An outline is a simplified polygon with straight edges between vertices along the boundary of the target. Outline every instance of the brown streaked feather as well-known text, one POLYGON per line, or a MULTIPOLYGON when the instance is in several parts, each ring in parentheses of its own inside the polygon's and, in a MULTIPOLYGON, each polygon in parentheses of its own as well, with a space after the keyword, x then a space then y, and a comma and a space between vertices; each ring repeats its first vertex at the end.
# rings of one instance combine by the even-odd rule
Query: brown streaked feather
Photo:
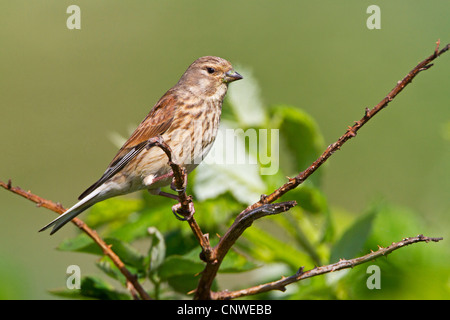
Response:
POLYGON ((161 98, 138 127, 124 144, 113 159, 105 172, 100 179, 84 191, 78 198, 80 200, 86 196, 117 173, 138 154, 141 152, 144 147, 147 140, 158 135, 161 135, 169 129, 173 121, 177 105, 177 100, 172 88, 161 98))

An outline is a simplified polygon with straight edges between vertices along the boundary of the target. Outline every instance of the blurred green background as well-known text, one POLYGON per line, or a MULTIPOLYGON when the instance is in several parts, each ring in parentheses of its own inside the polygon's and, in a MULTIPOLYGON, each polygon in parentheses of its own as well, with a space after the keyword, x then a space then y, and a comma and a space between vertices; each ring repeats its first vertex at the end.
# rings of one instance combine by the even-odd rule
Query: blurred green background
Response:
MULTIPOLYGON (((374 106, 420 61, 432 53, 438 38, 444 45, 450 41, 450 2, 446 0, 416 1, 178 1, 11 1, 1 0, 0 8, 0 178, 44 197, 71 206, 81 192, 99 177, 117 150, 109 138, 114 131, 124 136, 140 122, 160 96, 175 83, 190 63, 200 56, 216 55, 249 69, 260 85, 264 105, 287 104, 301 108, 315 119, 328 145, 333 142, 356 120, 360 119, 366 107, 374 106), (75 4, 81 8, 81 30, 70 30, 66 28, 67 6, 75 4), (368 30, 366 8, 373 3, 381 7, 381 30, 368 30)), ((445 237, 443 243, 423 245, 439 259, 426 260, 420 272, 432 274, 437 267, 439 276, 432 284, 424 280, 403 298, 450 298, 450 272, 441 271, 450 260, 448 241, 450 220, 450 93, 449 86, 450 52, 437 59, 434 67, 418 76, 392 103, 331 158, 322 170, 324 191, 334 212, 342 212, 336 219, 355 219, 375 199, 381 198, 414 212, 416 234, 445 237)), ((65 285, 67 265, 78 264, 85 273, 96 272, 91 255, 54 251, 61 240, 76 233, 71 226, 51 237, 36 232, 55 215, 5 190, 0 190, 0 299, 54 299, 46 290, 65 285)), ((386 234, 383 245, 400 240, 386 234)), ((411 283, 421 276, 411 269, 411 283)), ((417 250, 413 246, 402 250, 417 250)))

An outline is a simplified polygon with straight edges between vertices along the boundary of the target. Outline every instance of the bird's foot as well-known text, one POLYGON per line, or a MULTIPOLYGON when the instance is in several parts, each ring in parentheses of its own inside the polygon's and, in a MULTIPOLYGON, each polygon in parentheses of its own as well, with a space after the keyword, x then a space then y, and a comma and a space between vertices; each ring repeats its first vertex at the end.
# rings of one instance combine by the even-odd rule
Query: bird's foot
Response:
POLYGON ((182 207, 181 203, 178 203, 172 206, 172 211, 177 219, 181 221, 186 221, 192 218, 195 212, 194 205, 192 201, 189 201, 189 207, 188 211, 184 210, 182 207))

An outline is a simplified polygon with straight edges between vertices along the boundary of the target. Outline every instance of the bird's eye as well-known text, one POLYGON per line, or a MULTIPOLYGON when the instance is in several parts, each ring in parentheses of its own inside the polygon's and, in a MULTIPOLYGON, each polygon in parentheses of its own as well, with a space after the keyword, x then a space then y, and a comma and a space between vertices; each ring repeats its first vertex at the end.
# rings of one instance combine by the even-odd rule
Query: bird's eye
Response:
POLYGON ((215 69, 210 67, 207 67, 206 69, 209 74, 213 74, 215 71, 215 69))

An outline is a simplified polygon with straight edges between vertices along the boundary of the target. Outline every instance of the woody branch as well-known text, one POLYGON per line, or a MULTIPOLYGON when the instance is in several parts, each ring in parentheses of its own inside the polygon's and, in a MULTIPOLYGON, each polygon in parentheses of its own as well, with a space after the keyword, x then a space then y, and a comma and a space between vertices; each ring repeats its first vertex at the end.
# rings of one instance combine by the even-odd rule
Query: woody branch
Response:
POLYGON ((342 259, 336 263, 315 268, 304 272, 304 267, 299 268, 296 274, 288 277, 284 277, 279 280, 241 290, 233 291, 224 291, 213 293, 212 298, 219 300, 228 300, 270 291, 275 290, 285 291, 287 285, 309 278, 353 267, 376 259, 380 257, 385 256, 396 250, 411 244, 422 242, 438 242, 444 238, 434 238, 426 237, 422 235, 419 235, 415 237, 406 238, 385 248, 379 247, 377 251, 364 255, 364 256, 348 260, 342 259))
MULTIPOLYGON (((271 203, 277 200, 283 195, 299 186, 321 166, 332 154, 340 149, 347 141, 356 136, 357 132, 380 111, 386 107, 421 71, 427 70, 434 65, 431 62, 450 49, 450 44, 447 44, 443 49, 439 50, 440 40, 437 40, 434 52, 410 71, 402 80, 397 82, 396 86, 372 109, 366 108, 363 117, 352 126, 349 126, 346 132, 334 143, 328 146, 321 156, 306 169, 293 178, 289 178, 288 182, 268 195, 262 195, 259 201, 249 206, 238 215, 233 224, 226 234, 227 235, 233 227, 240 224, 240 221, 245 220, 246 215, 256 209, 271 203)), ((219 242, 217 246, 213 249, 215 254, 215 260, 208 263, 202 273, 198 287, 195 293, 195 299, 213 299, 217 297, 217 294, 211 291, 211 285, 219 269, 221 261, 228 251, 230 247, 224 237, 219 242)))

